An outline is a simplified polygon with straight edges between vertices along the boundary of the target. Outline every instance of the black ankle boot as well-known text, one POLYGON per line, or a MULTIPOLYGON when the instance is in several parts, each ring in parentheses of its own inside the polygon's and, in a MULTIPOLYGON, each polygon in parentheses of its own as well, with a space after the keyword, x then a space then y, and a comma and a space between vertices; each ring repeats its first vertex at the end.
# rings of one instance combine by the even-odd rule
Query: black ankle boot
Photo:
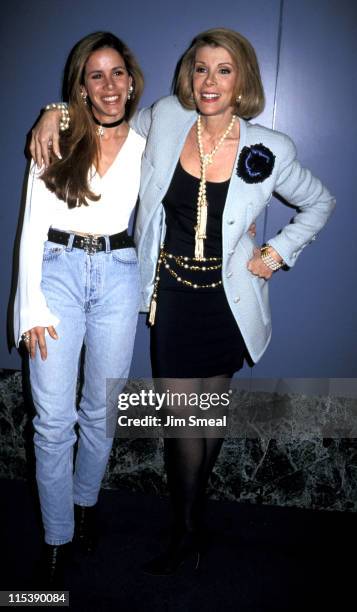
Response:
POLYGON ((41 587, 51 590, 63 590, 64 586, 65 570, 71 560, 72 554, 72 542, 60 545, 52 545, 45 543, 44 546, 40 571, 39 581, 41 582, 41 587))
POLYGON ((75 529, 74 534, 74 540, 82 551, 86 553, 91 553, 95 550, 97 542, 96 515, 97 507, 96 505, 88 507, 86 506, 80 506, 75 504, 74 507, 75 529))
POLYGON ((183 566, 188 569, 195 570, 199 569, 200 559, 200 546, 198 536, 196 532, 189 532, 187 531, 179 536, 174 536, 166 552, 146 563, 143 567, 143 571, 147 574, 161 576, 174 574, 183 566))

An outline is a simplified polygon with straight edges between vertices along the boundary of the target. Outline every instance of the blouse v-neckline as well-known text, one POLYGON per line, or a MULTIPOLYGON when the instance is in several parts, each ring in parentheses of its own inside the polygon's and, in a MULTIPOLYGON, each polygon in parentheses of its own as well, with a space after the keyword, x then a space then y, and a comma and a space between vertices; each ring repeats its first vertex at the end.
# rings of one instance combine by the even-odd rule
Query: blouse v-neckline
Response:
POLYGON ((114 158, 112 162, 107 169, 103 175, 102 176, 96 168, 95 170, 95 174, 98 178, 99 176, 100 181, 104 180, 113 167, 114 166, 115 166, 120 156, 120 155, 126 147, 126 146, 131 135, 132 129, 133 128, 129 127, 129 130, 126 138, 123 144, 114 158))

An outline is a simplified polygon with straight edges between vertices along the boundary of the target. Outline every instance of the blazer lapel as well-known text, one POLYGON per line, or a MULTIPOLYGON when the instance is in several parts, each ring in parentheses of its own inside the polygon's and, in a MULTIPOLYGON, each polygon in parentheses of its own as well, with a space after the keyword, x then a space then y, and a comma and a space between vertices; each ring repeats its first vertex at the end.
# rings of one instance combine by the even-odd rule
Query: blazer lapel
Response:
POLYGON ((240 137, 239 144, 227 196, 226 203, 223 214, 222 223, 223 247, 229 250, 232 245, 228 244, 232 236, 236 237, 241 235, 245 230, 247 208, 250 202, 250 191, 247 190, 248 185, 237 176, 237 169, 238 159, 243 148, 246 144, 247 136, 247 122, 239 117, 240 131, 240 137))
POLYGON ((173 129, 162 149, 162 154, 155 170, 156 174, 156 182, 161 191, 166 194, 179 159, 186 139, 189 132, 197 119, 197 112, 191 112, 184 122, 180 122, 178 129, 173 129))

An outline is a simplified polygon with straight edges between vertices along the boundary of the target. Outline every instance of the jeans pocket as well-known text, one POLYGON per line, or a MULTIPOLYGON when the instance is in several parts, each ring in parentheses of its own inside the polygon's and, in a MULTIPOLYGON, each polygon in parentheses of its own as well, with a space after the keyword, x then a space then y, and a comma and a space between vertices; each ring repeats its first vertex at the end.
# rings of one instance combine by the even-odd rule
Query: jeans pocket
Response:
POLYGON ((111 251, 112 258, 114 262, 125 264, 130 264, 130 265, 138 263, 136 252, 132 246, 127 248, 117 249, 111 251))
POLYGON ((66 247, 64 245, 60 245, 50 242, 46 242, 44 247, 43 258, 43 262, 51 261, 55 261, 56 260, 62 255, 65 250, 66 247))

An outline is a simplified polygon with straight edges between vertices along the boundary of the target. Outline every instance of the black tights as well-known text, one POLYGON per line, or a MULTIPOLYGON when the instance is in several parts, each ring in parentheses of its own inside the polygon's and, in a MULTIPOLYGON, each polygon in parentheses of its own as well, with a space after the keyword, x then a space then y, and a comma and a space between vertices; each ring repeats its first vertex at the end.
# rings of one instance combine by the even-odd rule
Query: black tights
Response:
MULTIPOLYGON (((174 515, 174 532, 178 535, 183 532, 199 530, 202 526, 205 501, 205 493, 209 478, 223 443, 223 438, 213 437, 206 437, 204 431, 202 437, 190 438, 185 437, 165 438, 165 460, 168 480, 168 484, 174 515)), ((179 393, 219 393, 228 392, 231 376, 226 375, 202 379, 160 379, 156 381, 156 389, 179 393)), ((182 416, 182 409, 171 407, 163 411, 165 415, 182 416)), ((204 412, 200 410, 198 416, 209 416, 210 410, 204 412)))

